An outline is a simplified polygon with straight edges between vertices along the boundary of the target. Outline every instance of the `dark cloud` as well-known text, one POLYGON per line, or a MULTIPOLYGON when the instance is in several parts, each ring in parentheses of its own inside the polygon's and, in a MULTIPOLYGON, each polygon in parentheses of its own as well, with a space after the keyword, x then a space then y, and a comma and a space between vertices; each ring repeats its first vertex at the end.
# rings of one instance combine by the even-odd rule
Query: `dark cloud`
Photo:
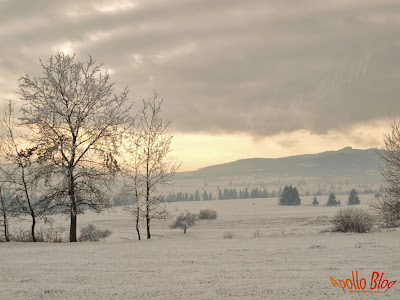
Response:
POLYGON ((57 49, 69 47, 82 59, 90 54, 111 69, 113 78, 120 87, 129 86, 136 100, 147 95, 155 88, 166 99, 166 113, 174 118, 176 131, 222 133, 240 132, 258 136, 264 136, 303 129, 316 133, 325 133, 331 129, 344 130, 352 125, 367 122, 397 114, 400 72, 400 5, 397 0, 301 1, 218 1, 212 0, 180 1, 176 0, 160 1, 43 1, 0 0, 0 98, 8 97, 16 87, 18 78, 22 73, 36 74, 40 71, 38 57, 46 58, 57 49))

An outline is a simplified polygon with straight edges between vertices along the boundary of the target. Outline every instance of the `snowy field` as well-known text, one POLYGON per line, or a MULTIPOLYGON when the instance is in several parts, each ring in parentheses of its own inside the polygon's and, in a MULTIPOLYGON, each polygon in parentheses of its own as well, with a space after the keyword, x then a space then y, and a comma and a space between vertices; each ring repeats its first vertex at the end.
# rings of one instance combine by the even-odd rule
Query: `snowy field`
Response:
MULTIPOLYGON (((152 240, 137 241, 132 217, 119 207, 100 215, 88 214, 78 216, 78 225, 82 226, 91 223, 102 229, 110 229, 113 233, 105 242, 65 243, 58 244, 38 243, 0 243, 0 299, 400 299, 400 282, 396 282, 388 292, 355 294, 332 285, 330 278, 345 280, 352 277, 352 271, 358 271, 359 277, 366 277, 368 291, 372 272, 384 272, 383 278, 391 281, 400 279, 400 230, 376 229, 371 233, 361 234, 326 232, 330 225, 329 220, 339 208, 322 206, 315 207, 311 206, 312 197, 303 197, 301 207, 284 207, 277 205, 277 199, 259 199, 174 203, 169 204, 170 214, 175 215, 186 210, 195 213, 206 207, 218 211, 218 219, 200 221, 184 235, 182 230, 170 229, 171 220, 152 222, 152 240), (233 233, 233 238, 223 238, 227 232, 233 233)), ((360 195, 363 205, 372 197, 360 195)), ((328 196, 320 196, 319 203, 325 203, 328 196)), ((337 196, 342 203, 346 202, 346 196, 337 196)), ((62 219, 58 218, 57 223, 63 223, 62 219)))

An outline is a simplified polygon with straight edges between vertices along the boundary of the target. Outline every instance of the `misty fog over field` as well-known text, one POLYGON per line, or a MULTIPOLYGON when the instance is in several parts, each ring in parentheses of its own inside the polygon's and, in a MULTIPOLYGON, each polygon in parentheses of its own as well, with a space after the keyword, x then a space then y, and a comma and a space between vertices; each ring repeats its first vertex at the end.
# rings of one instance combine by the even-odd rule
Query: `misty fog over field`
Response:
POLYGON ((383 299, 400 299, 400 113, 399 109, 400 47, 400 4, 398 0, 296 1, 257 0, 251 1, 225 0, 100 0, 30 1, 0 0, 0 299, 383 299))

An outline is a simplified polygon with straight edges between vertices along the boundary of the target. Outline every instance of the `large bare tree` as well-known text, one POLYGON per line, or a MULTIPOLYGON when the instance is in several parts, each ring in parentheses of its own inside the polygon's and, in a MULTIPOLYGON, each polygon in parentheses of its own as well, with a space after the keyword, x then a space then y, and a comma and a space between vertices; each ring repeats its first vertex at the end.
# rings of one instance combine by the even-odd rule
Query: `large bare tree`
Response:
POLYGON ((18 91, 24 103, 22 110, 24 116, 19 119, 30 129, 30 142, 37 149, 40 162, 48 181, 51 186, 47 199, 61 211, 68 214, 70 218, 70 242, 77 242, 77 214, 86 208, 99 212, 111 204, 108 193, 112 179, 118 169, 118 165, 115 158, 118 153, 123 133, 132 125, 132 118, 130 114, 131 106, 128 102, 128 89, 123 90, 119 95, 114 92, 114 83, 110 82, 110 77, 107 71, 102 71, 102 64, 97 64, 90 56, 87 62, 77 61, 75 55, 72 56, 59 52, 46 61, 40 60, 43 73, 38 77, 21 76, 18 91))
POLYGON ((173 137, 170 133, 170 129, 172 121, 162 117, 162 108, 163 100, 159 98, 158 93, 154 91, 153 96, 146 100, 143 100, 141 108, 137 117, 137 122, 135 128, 136 139, 129 143, 130 150, 127 150, 127 159, 132 162, 128 168, 128 173, 130 178, 132 195, 137 204, 132 211, 136 217, 137 231, 138 229, 139 215, 142 214, 146 222, 147 239, 151 238, 150 224, 152 219, 162 219, 167 216, 167 212, 164 199, 160 194, 158 190, 160 186, 171 182, 180 165, 178 163, 169 161, 167 156, 171 151, 171 142, 173 137))

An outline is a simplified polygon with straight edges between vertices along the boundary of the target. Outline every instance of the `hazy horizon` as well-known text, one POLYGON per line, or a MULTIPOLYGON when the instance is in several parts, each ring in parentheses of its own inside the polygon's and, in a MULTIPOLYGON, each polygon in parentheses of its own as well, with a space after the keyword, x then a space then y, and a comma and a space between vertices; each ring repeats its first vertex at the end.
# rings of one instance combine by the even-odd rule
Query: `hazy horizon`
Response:
POLYGON ((198 170, 212 166, 216 166, 244 160, 259 159, 278 159, 292 157, 296 156, 309 155, 318 154, 326 152, 335 152, 346 149, 346 148, 350 148, 353 150, 365 150, 378 149, 380 148, 373 147, 362 149, 356 148, 349 146, 348 146, 338 149, 331 149, 309 153, 298 153, 291 155, 280 156, 272 157, 261 157, 257 156, 251 157, 245 157, 223 162, 207 165, 191 170, 180 170, 177 172, 187 172, 198 171, 198 170))

